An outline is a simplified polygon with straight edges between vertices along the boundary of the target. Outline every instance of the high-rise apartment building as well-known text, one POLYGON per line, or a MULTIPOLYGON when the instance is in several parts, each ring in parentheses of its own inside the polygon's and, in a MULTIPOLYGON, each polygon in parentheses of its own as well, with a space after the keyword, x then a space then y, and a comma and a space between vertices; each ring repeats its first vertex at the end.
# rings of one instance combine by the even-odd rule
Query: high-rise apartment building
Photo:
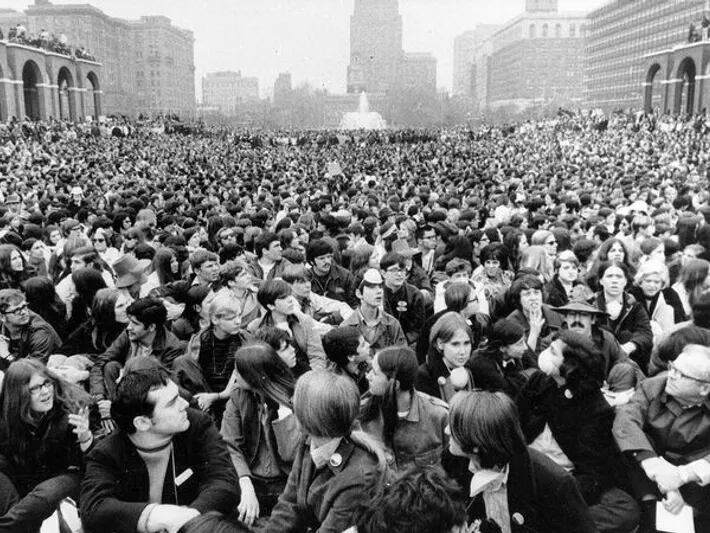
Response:
MULTIPOLYGON (((29 32, 38 33, 43 29, 58 36, 63 34, 73 47, 85 46, 103 65, 102 93, 104 114, 123 114, 134 116, 140 114, 175 113, 184 117, 193 117, 195 110, 194 56, 194 38, 192 32, 173 26, 168 18, 160 16, 142 17, 138 20, 127 20, 108 16, 102 11, 88 4, 53 4, 46 0, 35 0, 35 4, 28 7, 24 14, 16 12, 26 25, 29 32)), ((13 19, 10 12, 3 12, 0 21, 13 19)), ((2 29, 7 34, 7 26, 2 29)))
POLYGON ((220 72, 208 73, 202 80, 202 93, 203 105, 218 108, 223 115, 234 115, 241 105, 248 102, 253 102, 259 100, 259 86, 257 77, 243 77, 240 72, 224 71, 220 72))
MULTIPOLYGON (((707 0, 647 0, 641 1, 613 0, 589 14, 585 72, 586 100, 588 106, 609 111, 632 108, 640 108, 643 104, 646 83, 656 84, 649 107, 658 108, 662 101, 662 85, 680 82, 682 76, 663 71, 648 79, 647 56, 688 42, 689 24, 694 23, 699 29, 701 20, 708 7, 707 0)), ((698 65, 698 76, 707 75, 698 65)))
POLYGON ((402 41, 402 18, 399 13, 398 0, 355 0, 353 14, 350 21, 350 64, 348 68, 347 85, 347 92, 357 92, 384 93, 392 89, 397 83, 403 58, 402 41))
POLYGON ((506 108, 519 111, 533 106, 580 105, 584 90, 583 84, 584 44, 586 19, 584 13, 557 11, 557 0, 526 0, 526 11, 504 24, 477 45, 474 54, 475 77, 473 81, 476 108, 480 110, 506 108))

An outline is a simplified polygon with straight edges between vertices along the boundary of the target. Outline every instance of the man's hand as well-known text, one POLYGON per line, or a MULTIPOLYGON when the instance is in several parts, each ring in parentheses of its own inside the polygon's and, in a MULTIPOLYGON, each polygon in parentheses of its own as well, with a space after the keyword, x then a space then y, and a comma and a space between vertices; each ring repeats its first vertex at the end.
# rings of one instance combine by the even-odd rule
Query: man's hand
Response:
POLYGON ((679 468, 671 464, 661 457, 642 460, 641 465, 647 476, 657 484, 659 489, 663 493, 667 493, 676 490, 684 484, 679 468))
POLYGON ((148 524, 146 529, 150 532, 155 532, 166 531, 169 533, 177 533, 183 525, 193 518, 200 515, 199 511, 188 507, 165 504, 159 504, 150 513, 148 524))
POLYGON ((682 509, 685 503, 679 491, 675 490, 674 491, 670 491, 665 495, 666 497, 661 501, 665 509, 672 514, 677 515, 682 509))
POLYGON ((250 527, 259 516, 260 509, 258 500, 250 478, 245 476, 239 479, 241 494, 241 498, 238 507, 239 515, 239 519, 250 527))

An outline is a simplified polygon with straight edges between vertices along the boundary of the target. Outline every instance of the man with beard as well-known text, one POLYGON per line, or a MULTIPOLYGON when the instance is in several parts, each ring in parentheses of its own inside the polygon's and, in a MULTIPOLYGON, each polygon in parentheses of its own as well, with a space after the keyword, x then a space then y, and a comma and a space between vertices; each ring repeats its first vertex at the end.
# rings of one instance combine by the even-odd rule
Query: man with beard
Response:
POLYGON ((357 279, 347 270, 334 262, 334 254, 332 246, 323 238, 309 242, 306 253, 306 258, 311 267, 310 273, 311 291, 318 295, 345 302, 353 308, 358 307, 358 300, 356 295, 357 279))
POLYGON ((619 343, 611 332, 598 326, 596 322, 597 317, 605 315, 602 311, 587 303, 578 301, 573 301, 563 306, 554 308, 562 317, 562 329, 568 329, 580 333, 586 338, 591 338, 595 346, 603 356, 604 362, 604 375, 612 398, 618 392, 633 390, 637 382, 644 377, 639 367, 620 347, 619 343))

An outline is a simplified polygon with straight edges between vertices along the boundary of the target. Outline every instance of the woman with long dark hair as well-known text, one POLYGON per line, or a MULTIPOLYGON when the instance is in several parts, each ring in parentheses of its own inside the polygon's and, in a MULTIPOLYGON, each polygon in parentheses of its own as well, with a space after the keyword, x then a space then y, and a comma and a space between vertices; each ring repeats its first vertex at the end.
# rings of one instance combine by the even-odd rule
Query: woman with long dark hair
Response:
POLYGON ((29 309, 39 315, 54 328, 58 335, 62 338, 67 333, 66 312, 66 307, 57 294, 52 280, 43 276, 35 276, 26 280, 23 284, 23 288, 29 309))
POLYGON ((490 329, 485 343, 473 355, 470 366, 474 381, 479 388, 492 391, 502 391, 514 398, 527 379, 532 369, 536 368, 536 362, 533 354, 527 345, 524 328, 518 323, 510 319, 505 318, 497 321, 490 329))
POLYGON ((229 449, 232 460, 240 480, 241 500, 238 509, 240 518, 250 525, 261 515, 269 515, 279 496, 283 492, 293 459, 293 448, 287 444, 295 444, 299 436, 294 430, 295 426, 293 417, 291 413, 295 379, 288 365, 270 345, 260 342, 246 345, 238 349, 235 355, 235 362, 239 386, 234 389, 226 406, 221 425, 221 432, 229 449))
POLYGON ((4 379, 0 403, 0 529, 4 531, 38 531, 42 522, 55 511, 60 501, 67 497, 78 498, 83 455, 93 443, 93 436, 89 428, 90 396, 79 387, 70 384, 51 372, 38 360, 28 358, 16 361, 8 367, 4 379))
POLYGON ((680 273, 679 280, 671 287, 677 294, 682 304, 684 313, 688 316, 690 316, 693 304, 704 291, 710 288, 710 262, 699 258, 688 260, 682 267, 680 273))
POLYGON ((181 316, 172 325, 172 332, 181 340, 188 341, 193 334, 209 324, 209 318, 207 315, 207 307, 214 295, 210 287, 206 285, 194 285, 187 290, 185 307, 181 316))
POLYGON ((180 266, 175 253, 171 248, 165 247, 161 247, 156 252, 152 262, 152 273, 147 277, 146 282, 141 285, 140 292, 140 297, 145 297, 149 295, 150 291, 158 287, 162 287, 168 284, 180 280, 180 266))
POLYGON ((127 324, 127 316, 125 312, 127 305, 118 289, 102 288, 97 291, 93 299, 90 316, 80 325, 68 335, 59 352, 66 355, 86 354, 95 355, 102 354, 124 330, 127 324))
POLYGON ((653 342, 653 334, 648 314, 643 305, 627 292, 626 288, 630 280, 628 271, 624 263, 602 263, 599 269, 599 282, 602 290, 595 294, 593 304, 605 314, 601 325, 610 330, 615 336, 625 354, 635 361, 646 374, 653 342))
POLYGON ((71 315, 68 321, 68 330, 72 331, 78 327, 89 317, 91 308, 97 291, 107 287, 101 272, 92 268, 80 268, 72 273, 72 281, 75 287, 75 295, 72 301, 71 308, 71 315))
POLYGON ((447 403, 416 390, 414 384, 418 366, 415 353, 410 348, 403 346, 392 346, 379 351, 373 359, 372 367, 367 376, 369 383, 369 396, 365 401, 361 418, 364 430, 381 442, 391 454, 394 465, 397 469, 402 470, 412 465, 423 466, 440 466, 443 452, 446 448, 448 440, 445 431, 448 414, 447 403))
POLYGON ((415 382, 416 389, 448 402, 457 390, 473 388, 473 378, 470 371, 469 364, 474 342, 473 333, 469 325, 460 313, 454 312, 447 312, 439 318, 432 328, 430 334, 429 351, 425 362, 419 366, 415 382))
POLYGON ((2 244, 0 247, 0 289, 12 288, 13 289, 21 289, 22 283, 32 275, 25 259, 19 248, 11 244, 2 244))

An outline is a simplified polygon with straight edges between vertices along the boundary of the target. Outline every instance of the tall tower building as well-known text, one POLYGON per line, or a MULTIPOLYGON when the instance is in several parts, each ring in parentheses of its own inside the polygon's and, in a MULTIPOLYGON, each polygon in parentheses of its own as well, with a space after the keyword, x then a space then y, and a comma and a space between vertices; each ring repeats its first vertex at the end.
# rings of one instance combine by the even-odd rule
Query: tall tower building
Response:
POLYGON ((394 88, 398 81, 403 58, 402 41, 402 19, 398 9, 398 0, 355 0, 350 26, 350 64, 348 68, 347 91, 352 93, 362 91, 382 93, 394 88))

